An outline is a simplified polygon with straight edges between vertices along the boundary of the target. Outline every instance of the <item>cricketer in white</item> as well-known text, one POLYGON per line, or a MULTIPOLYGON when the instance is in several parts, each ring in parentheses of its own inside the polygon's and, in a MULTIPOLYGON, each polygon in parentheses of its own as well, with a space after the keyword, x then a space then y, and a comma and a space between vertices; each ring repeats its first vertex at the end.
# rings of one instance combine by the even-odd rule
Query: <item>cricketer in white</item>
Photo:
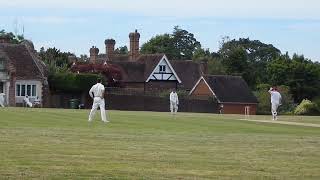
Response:
POLYGON ((93 98, 93 103, 92 108, 89 115, 89 120, 87 121, 91 122, 92 121, 96 111, 99 106, 100 108, 101 114, 101 118, 103 122, 110 122, 106 120, 105 103, 104 96, 105 88, 103 84, 101 84, 101 79, 99 78, 98 77, 97 82, 95 85, 93 85, 89 92, 90 97, 93 98))
POLYGON ((0 93, 0 107, 4 107, 5 97, 4 98, 5 94, 4 93, 0 93))
POLYGON ((278 89, 274 88, 271 87, 268 92, 270 93, 271 97, 271 108, 272 116, 273 120, 277 120, 277 110, 278 108, 281 104, 281 98, 282 100, 281 94, 276 90, 278 89))
POLYGON ((176 114, 178 110, 179 100, 178 101, 178 96, 175 90, 173 90, 170 94, 170 108, 171 114, 176 114))

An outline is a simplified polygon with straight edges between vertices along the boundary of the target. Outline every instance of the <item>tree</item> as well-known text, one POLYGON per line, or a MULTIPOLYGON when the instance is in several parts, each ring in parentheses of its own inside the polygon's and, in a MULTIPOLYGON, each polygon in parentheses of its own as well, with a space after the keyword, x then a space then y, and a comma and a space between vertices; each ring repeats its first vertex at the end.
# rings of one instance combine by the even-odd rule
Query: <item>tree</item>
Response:
POLYGON ((66 69, 69 63, 69 56, 73 56, 75 55, 69 52, 62 52, 58 49, 54 48, 48 48, 46 51, 43 46, 40 49, 39 55, 44 62, 49 66, 49 72, 52 73, 54 73, 51 71, 55 71, 58 69, 56 68, 61 68, 66 69))
POLYGON ((267 78, 266 67, 268 63, 277 58, 281 55, 280 50, 276 48, 272 45, 263 43, 257 40, 251 40, 248 38, 241 38, 238 40, 234 40, 236 39, 231 40, 227 37, 222 40, 218 53, 222 59, 223 64, 225 65, 227 70, 229 74, 236 73, 242 74, 251 87, 255 87, 258 84, 265 82, 267 82, 267 78), (239 55, 239 57, 236 56, 239 55))
POLYGON ((152 38, 147 42, 142 45, 141 49, 141 53, 145 54, 164 53, 166 54, 169 59, 174 59, 179 53, 176 48, 175 48, 173 39, 170 34, 164 34, 162 35, 158 35, 152 38))
POLYGON ((284 54, 286 55, 282 55, 274 60, 268 63, 266 67, 267 81, 266 81, 274 86, 280 84, 287 84, 287 83, 289 79, 288 75, 291 70, 290 71, 290 66, 291 60, 288 54, 284 54))
POLYGON ((222 62, 218 54, 214 52, 210 52, 209 49, 208 49, 199 48, 195 50, 192 60, 196 62, 206 61, 208 65, 208 74, 217 75, 221 75, 226 74, 226 70, 222 63, 222 62))
POLYGON ((174 27, 173 36, 172 34, 173 38, 174 45, 176 49, 179 53, 175 59, 182 60, 188 59, 190 60, 193 56, 194 52, 198 49, 201 48, 201 44, 200 43, 194 36, 194 34, 190 33, 186 30, 182 29, 178 26, 176 26, 174 27))
POLYGON ((115 53, 118 54, 128 54, 128 50, 127 46, 120 46, 122 47, 117 47, 119 48, 115 49, 115 53))
POLYGON ((304 58, 304 56, 295 54, 293 55, 292 59, 286 54, 275 60, 271 62, 267 65, 267 72, 268 78, 270 83, 274 85, 283 84, 289 86, 295 102, 300 102, 306 98, 311 99, 315 97, 320 95, 319 88, 320 90, 320 67, 319 63, 315 63, 310 60, 304 58))
POLYGON ((180 60, 191 60, 193 56, 193 55, 197 49, 201 48, 201 44, 196 39, 193 34, 176 26, 172 34, 168 34, 158 35, 152 38, 147 42, 142 45, 141 49, 141 53, 145 54, 158 53, 165 53, 168 57, 169 59, 180 60))
POLYGON ((18 44, 24 40, 24 36, 22 35, 16 35, 11 32, 7 32, 9 33, 5 32, 5 31, 3 28, 0 32, 0 37, 5 37, 9 39, 10 43, 17 44, 18 44))
POLYGON ((295 101, 297 102, 301 101, 306 98, 311 99, 315 97, 320 95, 319 88, 320 90, 320 68, 319 64, 314 63, 310 60, 305 59, 303 56, 300 56, 296 54, 292 56, 292 61, 289 66, 290 70, 288 82, 288 87, 289 85, 294 96, 295 101))

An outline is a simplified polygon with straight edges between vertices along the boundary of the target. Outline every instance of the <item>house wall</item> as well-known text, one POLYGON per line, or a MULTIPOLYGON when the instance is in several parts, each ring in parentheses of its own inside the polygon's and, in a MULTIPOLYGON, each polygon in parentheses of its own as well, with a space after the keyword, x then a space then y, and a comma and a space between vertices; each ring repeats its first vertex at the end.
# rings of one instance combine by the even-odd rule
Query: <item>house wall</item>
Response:
POLYGON ((124 85, 123 86, 126 88, 133 88, 140 89, 144 89, 144 83, 142 82, 138 83, 140 82, 126 82, 122 84, 124 85))
POLYGON ((178 82, 176 81, 148 81, 150 82, 146 83, 145 87, 146 91, 153 91, 168 90, 177 88, 177 86, 178 82))
POLYGON ((152 75, 150 79, 153 80, 167 80, 169 79, 171 81, 175 81, 178 79, 174 76, 173 72, 169 66, 166 60, 163 58, 155 68, 155 70, 152 75), (160 66, 165 66, 165 71, 160 71, 160 66))
MULTIPOLYGON (((30 101, 33 102, 33 101, 36 97, 37 95, 42 103, 42 82, 38 80, 16 80, 15 84, 15 88, 17 84, 25 84, 36 85, 36 96, 34 97, 30 96, 30 101)), ((20 104, 23 103, 24 96, 16 96, 16 91, 15 93, 15 102, 16 104, 20 104)))
MULTIPOLYGON (((139 95, 126 95, 110 94, 106 94, 105 97, 106 109, 111 110, 118 110, 141 111, 149 111, 168 112, 170 111, 169 102, 169 95, 166 97, 149 96, 139 95)), ((50 95, 50 107, 57 108, 70 108, 70 99, 79 99, 80 103, 84 104, 85 108, 92 108, 92 98, 89 97, 88 93, 80 94, 72 93, 56 93, 50 95)), ((192 112, 213 113, 217 113, 217 105, 215 102, 211 102, 207 100, 202 100, 189 98, 185 98, 181 97, 179 100, 179 112, 192 112)))
POLYGON ((191 95, 192 96, 205 96, 203 97, 213 96, 212 93, 207 85, 204 81, 205 80, 201 80, 198 85, 194 90, 191 95))
POLYGON ((245 107, 248 106, 249 106, 250 115, 255 115, 257 110, 257 105, 255 104, 228 104, 224 103, 223 106, 223 110, 222 110, 224 114, 245 114, 245 107))

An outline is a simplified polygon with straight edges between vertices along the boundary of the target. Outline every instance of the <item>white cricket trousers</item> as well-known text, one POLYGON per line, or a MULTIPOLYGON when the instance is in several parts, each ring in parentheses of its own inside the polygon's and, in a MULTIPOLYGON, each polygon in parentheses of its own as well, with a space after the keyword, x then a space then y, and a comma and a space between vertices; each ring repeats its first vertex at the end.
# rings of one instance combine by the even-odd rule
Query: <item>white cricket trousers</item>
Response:
POLYGON ((105 102, 103 98, 98 97, 94 97, 93 102, 92 108, 89 115, 89 120, 88 120, 89 122, 93 120, 95 114, 98 107, 100 107, 101 114, 101 118, 103 122, 104 122, 108 121, 106 119, 105 106, 105 102))
POLYGON ((273 120, 276 120, 277 118, 277 110, 279 106, 279 104, 277 103, 272 103, 271 106, 271 110, 273 118, 273 120))
POLYGON ((172 101, 170 101, 170 110, 172 114, 175 113, 177 113, 178 109, 178 104, 176 102, 172 101))
POLYGON ((3 107, 4 107, 4 99, 1 95, 0 97, 0 106, 3 107))

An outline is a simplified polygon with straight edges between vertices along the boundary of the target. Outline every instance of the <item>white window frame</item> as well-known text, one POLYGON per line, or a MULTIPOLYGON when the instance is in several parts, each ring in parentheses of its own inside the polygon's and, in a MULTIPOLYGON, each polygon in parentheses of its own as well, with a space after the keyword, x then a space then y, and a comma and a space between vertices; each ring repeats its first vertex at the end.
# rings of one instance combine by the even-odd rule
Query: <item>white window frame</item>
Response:
POLYGON ((38 92, 37 91, 37 84, 29 83, 16 83, 16 97, 25 97, 27 95, 30 97, 37 97, 38 92), (28 90, 27 90, 28 88, 26 87, 30 86, 30 95, 27 94, 28 90), (25 86, 24 91, 24 95, 22 95, 22 86, 25 86), (19 85, 19 92, 17 92, 18 87, 19 85), (34 96, 33 94, 33 89, 35 92, 34 96))

